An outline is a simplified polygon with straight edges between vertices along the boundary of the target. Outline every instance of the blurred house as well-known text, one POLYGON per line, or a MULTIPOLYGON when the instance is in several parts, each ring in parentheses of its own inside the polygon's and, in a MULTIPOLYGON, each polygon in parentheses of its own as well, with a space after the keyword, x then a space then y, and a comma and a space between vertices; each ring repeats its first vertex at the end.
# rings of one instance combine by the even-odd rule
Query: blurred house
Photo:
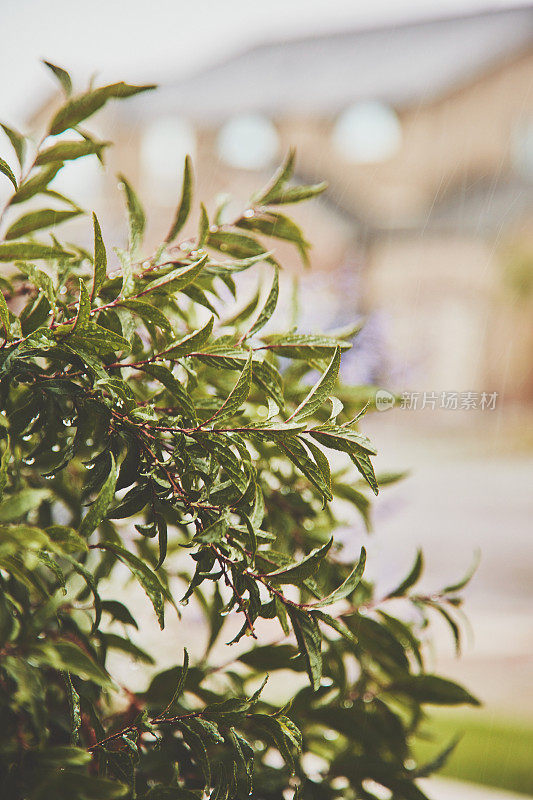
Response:
MULTIPOLYGON (((338 34, 260 45, 183 81, 164 80, 160 91, 109 108, 99 119, 99 127, 117 143, 108 160, 114 172, 123 172, 132 180, 151 209, 152 225, 148 234, 153 243, 165 233, 177 197, 184 154, 191 151, 196 163, 198 195, 203 199, 228 191, 235 199, 228 212, 243 206, 290 146, 296 146, 298 178, 313 181, 327 179, 330 187, 321 200, 295 210, 313 244, 313 276, 304 280, 310 308, 331 324, 348 321, 358 313, 369 314, 373 356, 365 357, 363 337, 360 356, 370 378, 398 389, 496 391, 509 400, 533 401, 533 278, 533 169, 533 7, 522 7, 393 26, 342 31, 338 34)), ((119 223, 118 194, 78 176, 76 185, 106 197, 106 217, 119 223)), ((297 256, 288 248, 283 255, 288 266, 301 272, 297 256)))

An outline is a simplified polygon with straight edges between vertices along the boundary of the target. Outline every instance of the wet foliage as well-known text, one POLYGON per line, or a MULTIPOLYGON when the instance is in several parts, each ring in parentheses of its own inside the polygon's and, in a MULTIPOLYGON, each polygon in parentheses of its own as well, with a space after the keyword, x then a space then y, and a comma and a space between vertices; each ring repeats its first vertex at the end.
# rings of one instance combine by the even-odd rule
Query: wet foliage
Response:
POLYGON ((179 238, 193 208, 193 167, 187 158, 177 212, 164 242, 152 255, 142 250, 146 213, 132 186, 122 177, 129 231, 128 246, 113 256, 119 267, 108 270, 109 253, 97 218, 84 217, 95 235, 91 251, 60 238, 61 224, 86 212, 49 186, 66 161, 93 156, 102 158, 108 143, 97 141, 80 126, 105 103, 151 89, 119 83, 73 95, 69 74, 50 64, 66 96, 33 154, 21 133, 2 126, 13 147, 12 163, 0 162, 0 170, 15 190, 2 216, 0 320, 0 773, 3 797, 18 800, 233 798, 331 800, 335 798, 424 798, 415 781, 444 762, 446 751, 431 764, 415 764, 410 751, 428 704, 449 705, 478 702, 463 687, 426 671, 423 646, 432 614, 444 615, 459 643, 458 607, 465 580, 427 597, 417 591, 422 555, 396 590, 380 598, 365 575, 365 548, 351 564, 334 537, 348 510, 370 527, 370 497, 399 476, 375 476, 373 443, 359 430, 372 408, 373 387, 348 387, 338 378, 342 358, 358 328, 326 334, 274 327, 279 291, 276 241, 292 242, 306 262, 310 245, 284 208, 319 194, 326 187, 293 184, 293 152, 240 216, 228 224, 220 207, 210 219, 203 205, 196 237, 179 238), (193 601, 205 618, 202 632, 182 620, 184 638, 196 654, 199 635, 206 639, 202 655, 193 659, 186 650, 171 669, 158 668, 159 651, 148 648, 124 583, 125 572, 142 587, 159 626, 193 601), (144 692, 131 692, 109 668, 109 654, 117 650, 150 667, 152 676, 144 692), (252 269, 269 285, 244 306, 237 292, 238 275, 252 269), (291 700, 281 708, 262 696, 267 679, 291 700))

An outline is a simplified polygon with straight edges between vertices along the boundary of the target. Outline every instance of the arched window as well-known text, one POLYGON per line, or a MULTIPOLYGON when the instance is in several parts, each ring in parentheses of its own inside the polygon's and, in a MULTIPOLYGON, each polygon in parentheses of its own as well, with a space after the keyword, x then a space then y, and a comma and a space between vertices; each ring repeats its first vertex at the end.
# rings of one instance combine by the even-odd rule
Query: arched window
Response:
POLYGON ((361 101, 347 108, 339 117, 335 124, 333 132, 333 143, 339 154, 348 161, 355 163, 377 163, 391 158, 400 148, 402 139, 402 131, 400 122, 395 112, 390 106, 378 101, 361 101))
POLYGON ((225 163, 233 167, 252 170, 257 170, 267 167, 274 161, 279 149, 279 138, 275 126, 267 117, 259 114, 244 114, 230 118, 222 127, 219 133, 217 141, 218 154, 225 163))

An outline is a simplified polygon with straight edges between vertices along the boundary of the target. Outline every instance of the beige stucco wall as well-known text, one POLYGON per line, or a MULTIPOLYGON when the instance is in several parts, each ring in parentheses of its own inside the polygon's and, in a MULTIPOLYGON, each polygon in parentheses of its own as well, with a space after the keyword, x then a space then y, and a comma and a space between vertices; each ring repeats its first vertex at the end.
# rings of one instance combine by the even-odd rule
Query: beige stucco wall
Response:
POLYGON ((402 388, 420 391, 479 391, 497 388, 487 386, 487 333, 490 327, 490 314, 495 284, 495 261, 490 246, 481 240, 471 237, 454 237, 427 236, 423 238, 410 237, 376 243, 369 249, 365 301, 368 308, 381 311, 385 321, 387 339, 398 374, 398 383, 402 388))
MULTIPOLYGON (((338 285, 338 268, 349 261, 365 264, 363 285, 358 295, 340 296, 340 302, 353 309, 382 310, 388 326, 387 336, 403 385, 430 391, 439 389, 505 392, 509 398, 533 400, 533 331, 529 304, 519 305, 501 289, 502 258, 499 242, 482 234, 466 236, 455 231, 439 236, 424 227, 436 202, 444 196, 487 176, 495 178, 510 171, 512 134, 523 120, 533 117, 533 53, 524 54, 442 98, 400 112, 404 145, 395 157, 377 165, 351 165, 341 158, 332 145, 333 119, 276 119, 281 141, 280 156, 292 145, 298 148, 297 172, 312 180, 328 179, 330 202, 305 204, 290 209, 313 243, 312 262, 315 269, 331 273, 333 284, 338 285), (390 233, 364 243, 357 220, 366 218, 390 233), (394 230, 412 226, 412 234, 393 234, 394 230)), ((179 192, 179 179, 162 187, 147 176, 140 158, 144 122, 123 117, 119 104, 113 104, 87 126, 116 142, 107 157, 109 172, 94 203, 104 222, 104 232, 114 236, 126 229, 115 175, 123 171, 138 189, 149 211, 147 249, 156 245, 166 233, 179 192)), ((195 165, 198 200, 229 191, 235 198, 232 207, 237 214, 267 175, 232 169, 221 163, 216 152, 216 129, 197 130, 195 165)), ((507 218, 500 233, 511 244, 531 235, 528 220, 511 228, 512 220, 507 218)), ((277 246, 278 255, 288 270, 301 271, 301 264, 293 247, 277 246)), ((194 215, 185 233, 193 234, 197 226, 194 215)))
POLYGON ((400 111, 404 144, 395 156, 380 164, 349 165, 335 150, 330 136, 334 120, 293 119, 280 123, 284 141, 297 143, 301 163, 308 174, 325 177, 342 191, 343 203, 357 212, 361 208, 381 225, 406 225, 432 205, 435 199, 465 181, 505 172, 511 165, 511 143, 513 135, 520 123, 533 116, 533 52, 519 57, 439 100, 400 111))

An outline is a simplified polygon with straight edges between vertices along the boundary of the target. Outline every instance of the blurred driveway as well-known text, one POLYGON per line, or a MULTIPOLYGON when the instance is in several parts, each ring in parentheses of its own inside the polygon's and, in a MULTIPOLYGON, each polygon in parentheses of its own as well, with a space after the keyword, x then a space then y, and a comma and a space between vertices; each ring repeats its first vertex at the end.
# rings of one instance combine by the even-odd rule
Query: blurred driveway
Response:
POLYGON ((437 412, 425 416, 400 409, 371 416, 362 426, 381 452, 377 468, 384 471, 410 469, 412 473, 402 482, 383 489, 374 509, 374 533, 369 542, 371 556, 369 566, 383 592, 393 587, 408 570, 418 546, 424 550, 426 569, 419 587, 431 593, 463 576, 478 548, 481 552, 481 564, 466 593, 465 609, 473 631, 466 643, 462 660, 455 659, 452 643, 444 626, 437 625, 436 667, 469 685, 491 709, 531 718, 533 699, 533 417, 511 412, 487 414, 464 413, 456 422, 453 412, 443 419, 437 412))

